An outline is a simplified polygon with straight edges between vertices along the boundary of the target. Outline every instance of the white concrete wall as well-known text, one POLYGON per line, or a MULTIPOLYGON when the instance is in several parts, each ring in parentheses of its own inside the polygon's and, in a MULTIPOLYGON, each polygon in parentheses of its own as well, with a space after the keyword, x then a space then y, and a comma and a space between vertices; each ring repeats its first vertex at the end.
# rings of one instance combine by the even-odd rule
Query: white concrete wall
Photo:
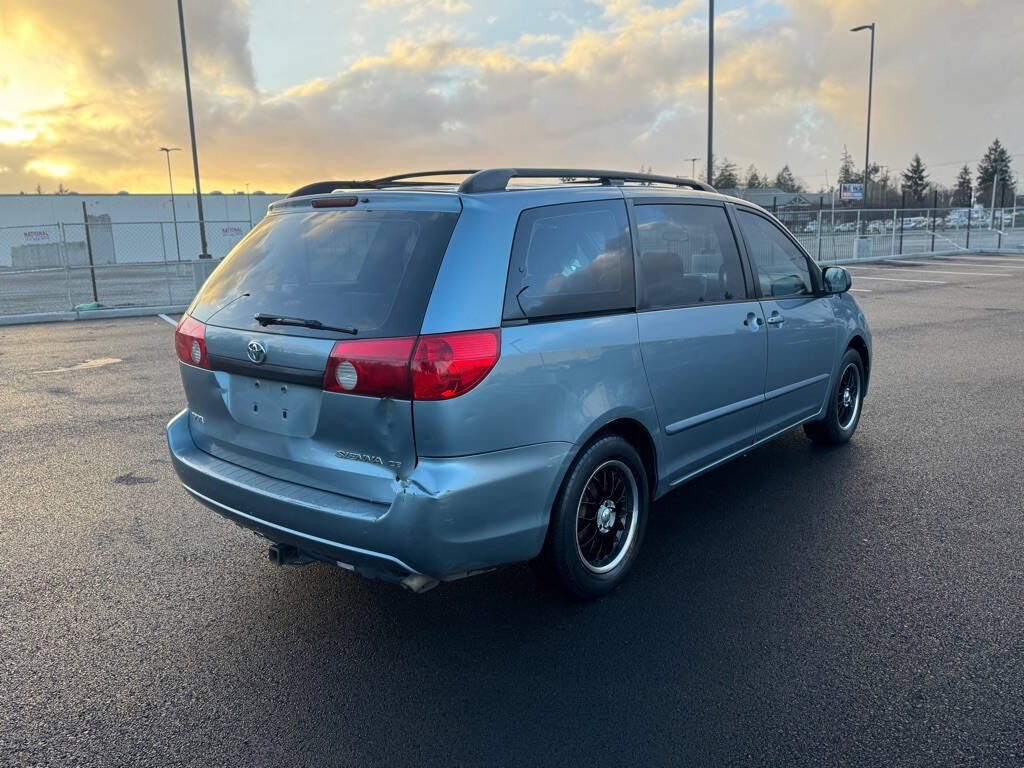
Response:
MULTIPOLYGON (((90 217, 109 215, 114 238, 112 259, 118 263, 177 260, 179 250, 182 259, 194 259, 200 250, 195 195, 175 193, 174 204, 179 224, 176 244, 170 195, 27 195, 0 195, 0 267, 11 267, 11 248, 23 245, 52 244, 56 249, 61 239, 60 224, 64 224, 63 235, 68 243, 82 242, 85 238, 82 220, 82 201, 90 217)), ((202 196, 209 252, 218 258, 225 255, 265 213, 270 203, 285 196, 281 194, 254 195, 227 194, 202 196)))
MULTIPOLYGON (((172 221, 170 194, 90 195, 0 195, 0 227, 45 225, 60 223, 78 223, 82 222, 81 203, 85 201, 89 215, 109 214, 112 222, 135 222, 172 221)), ((243 194, 203 195, 204 216, 209 221, 249 221, 249 207, 251 207, 253 224, 262 218, 270 202, 282 198, 285 194, 253 195, 247 196, 243 194)), ((195 195, 176 193, 174 197, 178 221, 198 221, 195 195)))

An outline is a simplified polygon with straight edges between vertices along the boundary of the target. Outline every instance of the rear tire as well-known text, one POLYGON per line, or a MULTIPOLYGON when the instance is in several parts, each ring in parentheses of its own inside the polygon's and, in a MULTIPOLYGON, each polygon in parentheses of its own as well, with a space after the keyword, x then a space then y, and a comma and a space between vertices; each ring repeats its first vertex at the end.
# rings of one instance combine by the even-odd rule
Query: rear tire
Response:
POLYGON ((824 445, 838 445, 848 442, 856 430, 862 411, 865 378, 863 362, 859 353, 853 349, 848 349, 843 357, 839 367, 839 373, 830 392, 826 407, 826 413, 824 419, 804 424, 804 431, 809 438, 816 443, 824 445))
POLYGON ((599 597, 614 589, 626 576, 636 557, 643 539, 649 507, 649 492, 646 472, 640 456, 630 443, 618 435, 610 435, 598 439, 586 447, 569 470, 554 504, 544 547, 535 564, 535 570, 543 580, 552 581, 577 599, 587 600, 599 597))

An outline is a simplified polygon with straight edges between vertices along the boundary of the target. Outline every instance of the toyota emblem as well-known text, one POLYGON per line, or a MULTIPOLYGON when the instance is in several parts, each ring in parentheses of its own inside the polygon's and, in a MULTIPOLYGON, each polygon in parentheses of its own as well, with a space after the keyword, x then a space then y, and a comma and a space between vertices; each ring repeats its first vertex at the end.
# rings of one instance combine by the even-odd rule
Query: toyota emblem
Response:
POLYGON ((247 346, 247 355, 250 361, 256 364, 261 364, 265 362, 267 354, 266 346, 261 341, 255 340, 251 340, 247 346))

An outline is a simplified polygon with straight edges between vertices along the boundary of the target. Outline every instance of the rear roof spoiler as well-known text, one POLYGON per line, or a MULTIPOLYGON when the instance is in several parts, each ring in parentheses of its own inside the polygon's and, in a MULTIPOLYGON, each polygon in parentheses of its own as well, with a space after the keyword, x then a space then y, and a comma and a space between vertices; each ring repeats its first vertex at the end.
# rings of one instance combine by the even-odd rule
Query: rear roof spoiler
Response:
POLYGON ((667 185, 709 192, 717 192, 712 186, 692 179, 622 171, 569 168, 496 168, 483 170, 439 170, 398 174, 370 180, 339 180, 314 182, 292 191, 287 198, 329 193, 339 189, 378 189, 400 187, 436 187, 439 183, 422 180, 440 176, 460 176, 465 177, 458 186, 458 192, 467 194, 502 191, 506 189, 509 182, 515 178, 557 178, 569 183, 597 182, 606 185, 632 182, 667 185))

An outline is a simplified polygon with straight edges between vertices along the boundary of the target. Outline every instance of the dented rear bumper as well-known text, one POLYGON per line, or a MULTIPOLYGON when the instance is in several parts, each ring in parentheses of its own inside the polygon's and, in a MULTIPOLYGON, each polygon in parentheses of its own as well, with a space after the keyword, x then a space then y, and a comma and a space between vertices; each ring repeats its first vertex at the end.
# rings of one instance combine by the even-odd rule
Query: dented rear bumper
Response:
POLYGON ((394 482, 394 499, 388 505, 279 480, 201 452, 192 439, 187 408, 168 423, 167 434, 172 463, 186 491, 209 508, 273 541, 292 545, 314 558, 351 568, 366 576, 417 585, 429 580, 443 580, 537 556, 544 541, 551 506, 572 444, 552 442, 471 456, 439 459, 421 458, 407 480, 394 482))

